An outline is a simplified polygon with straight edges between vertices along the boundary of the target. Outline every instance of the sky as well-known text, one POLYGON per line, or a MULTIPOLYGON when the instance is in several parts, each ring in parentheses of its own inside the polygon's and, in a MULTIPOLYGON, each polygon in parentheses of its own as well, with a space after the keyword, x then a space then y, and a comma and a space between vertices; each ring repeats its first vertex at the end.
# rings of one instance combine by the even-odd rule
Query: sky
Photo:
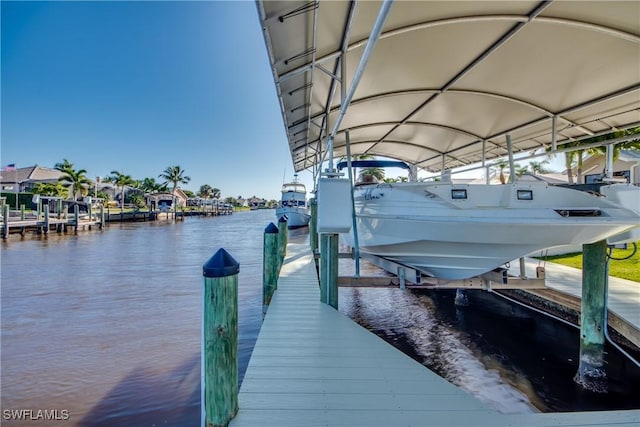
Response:
MULTIPOLYGON (((88 178, 105 177, 116 171, 130 175, 135 179, 156 178, 169 166, 179 165, 192 180, 182 187, 196 192, 204 183, 220 189, 223 197, 255 196, 278 200, 282 183, 293 178, 293 167, 255 1, 169 1, 1 2, 1 100, 0 165, 15 164, 17 168, 37 165, 51 167, 67 158, 78 169, 86 169, 88 178)), ((299 177, 309 190, 313 189, 311 172, 303 171, 299 177)), ((391 170, 386 176, 406 176, 405 172, 391 170)), ((477 171, 458 177, 480 176, 483 172, 477 171)), ((562 170, 560 159, 553 169, 562 170)))
MULTIPOLYGON (((36 165, 51 167, 67 158, 78 169, 86 169, 89 179, 107 176, 114 170, 130 175, 135 179, 157 178, 166 167, 179 165, 192 180, 183 188, 196 192, 203 183, 221 189, 222 197, 254 196, 278 200, 283 181, 293 178, 293 167, 255 1, 150 2, 1 2, 1 139, 0 162, 3 166, 14 163, 18 168, 36 165)), ((300 179, 311 189, 311 172, 301 172, 300 179)))

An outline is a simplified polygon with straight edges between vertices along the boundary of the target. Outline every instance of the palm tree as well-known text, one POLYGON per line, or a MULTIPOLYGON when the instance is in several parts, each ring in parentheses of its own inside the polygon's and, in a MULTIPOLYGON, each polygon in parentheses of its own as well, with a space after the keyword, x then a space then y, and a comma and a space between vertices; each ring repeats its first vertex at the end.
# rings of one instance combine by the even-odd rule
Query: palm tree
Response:
POLYGON ((213 189, 210 185, 206 184, 202 185, 201 185, 198 193, 199 197, 206 198, 204 199, 212 198, 213 196, 213 189))
POLYGON ((217 188, 212 188, 212 197, 216 199, 219 199, 221 196, 221 190, 217 188))
POLYGON ((506 184, 506 178, 504 174, 504 169, 509 165, 507 161, 503 160, 500 160, 496 165, 499 169, 500 174, 499 175, 499 179, 501 184, 506 184))
POLYGON ((115 171, 111 171, 112 176, 108 177, 109 182, 113 182, 116 186, 121 188, 121 212, 124 208, 125 194, 125 186, 130 186, 135 182, 131 176, 122 173, 114 170, 115 171))
POLYGON ((63 159, 63 163, 57 163, 54 165, 54 169, 55 169, 62 172, 66 172, 70 170, 73 170, 73 164, 68 161, 67 159, 63 159))
POLYGON ((529 163, 529 167, 533 175, 540 174, 550 173, 552 171, 544 166, 549 163, 549 160, 544 160, 542 161, 530 161, 529 163))
POLYGON ((55 165, 55 169, 60 171, 64 174, 59 178, 59 182, 64 186, 69 188, 69 197, 75 201, 81 196, 87 193, 89 185, 91 184, 91 180, 86 176, 87 172, 85 169, 75 170, 72 163, 71 163, 66 159, 64 159, 63 163, 58 163, 55 165))
POLYGON ((159 175, 159 178, 165 179, 165 184, 172 183, 172 193, 173 199, 172 203, 175 211, 176 197, 175 192, 179 184, 185 184, 190 181, 190 177, 184 175, 184 170, 179 166, 170 166, 165 169, 162 174, 159 175))
POLYGON ((166 184, 163 184, 156 182, 155 178, 146 177, 148 178, 144 178, 139 188, 148 193, 152 193, 165 192, 168 190, 166 184))

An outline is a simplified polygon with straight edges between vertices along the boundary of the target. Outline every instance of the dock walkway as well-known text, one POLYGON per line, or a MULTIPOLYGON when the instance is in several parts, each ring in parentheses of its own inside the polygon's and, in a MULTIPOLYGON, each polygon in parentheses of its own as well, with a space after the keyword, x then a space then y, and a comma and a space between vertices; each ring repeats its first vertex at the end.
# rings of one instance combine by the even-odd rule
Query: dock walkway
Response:
POLYGON ((275 293, 260 332, 239 393, 239 412, 229 425, 236 427, 247 426, 476 426, 571 426, 637 425, 640 420, 640 411, 624 411, 552 414, 503 415, 487 407, 472 396, 456 387, 335 310, 320 302, 318 283, 313 257, 307 245, 290 243, 275 293))

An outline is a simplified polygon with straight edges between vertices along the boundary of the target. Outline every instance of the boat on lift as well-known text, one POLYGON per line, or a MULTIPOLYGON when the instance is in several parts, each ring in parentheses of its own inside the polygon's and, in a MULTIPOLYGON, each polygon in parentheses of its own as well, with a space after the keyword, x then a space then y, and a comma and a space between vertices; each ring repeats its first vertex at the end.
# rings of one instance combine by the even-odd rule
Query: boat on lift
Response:
POLYGON ((303 227, 308 225, 310 218, 310 212, 306 195, 307 194, 305 185, 300 182, 296 173, 292 182, 282 184, 280 205, 276 210, 276 216, 279 220, 284 214, 288 219, 287 223, 289 229, 293 229, 303 227))
MULTIPOLYGON (((430 276, 450 280, 466 279, 489 272, 512 260, 540 250, 561 245, 593 243, 630 230, 640 225, 640 215, 604 197, 572 189, 554 186, 541 182, 497 185, 455 184, 450 182, 404 182, 400 183, 369 183, 356 185, 354 189, 354 204, 360 251, 386 258, 415 268, 430 276)), ((353 245, 352 235, 343 235, 348 243, 353 245)))

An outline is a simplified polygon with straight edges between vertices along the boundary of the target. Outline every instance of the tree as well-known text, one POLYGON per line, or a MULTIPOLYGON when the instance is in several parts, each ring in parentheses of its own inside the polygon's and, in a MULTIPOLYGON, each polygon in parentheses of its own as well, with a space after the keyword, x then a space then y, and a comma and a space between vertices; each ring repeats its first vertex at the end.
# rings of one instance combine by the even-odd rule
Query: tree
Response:
POLYGON ((121 206, 121 211, 124 207, 125 199, 125 187, 133 184, 134 182, 133 178, 130 176, 114 170, 115 171, 111 171, 111 176, 108 177, 108 181, 114 183, 116 186, 121 188, 121 200, 120 198, 121 206))
POLYGON ((206 184, 202 185, 201 184, 198 194, 198 196, 203 198, 208 199, 213 197, 213 189, 210 185, 206 184))
POLYGON ((212 197, 216 199, 219 199, 221 196, 221 190, 217 188, 212 188, 212 197))
POLYGON ((32 194, 38 194, 42 196, 49 196, 67 198, 69 194, 68 189, 59 182, 57 183, 37 183, 32 190, 32 194))
POLYGON ((176 165, 167 167, 159 177, 165 180, 165 184, 172 183, 172 190, 173 202, 174 211, 176 208, 176 200, 175 191, 178 187, 178 184, 185 184, 190 181, 190 177, 184 175, 184 171, 181 167, 176 165))
POLYGON ((155 193, 164 192, 168 191, 167 185, 156 182, 155 178, 150 178, 148 177, 143 179, 139 187, 142 190, 147 193, 155 193))
POLYGON ((54 168, 64 174, 59 178, 59 182, 64 186, 69 188, 68 195, 70 199, 76 200, 81 196, 85 195, 91 182, 86 175, 87 171, 84 169, 75 170, 72 163, 71 163, 65 158, 62 163, 57 163, 54 168))
POLYGON ((510 164, 504 160, 500 160, 496 165, 499 169, 499 179, 501 184, 506 184, 506 179, 504 173, 504 169, 510 164))
POLYGON ((544 160, 542 161, 530 161, 529 164, 529 168, 531 172, 533 175, 549 173, 552 171, 544 166, 549 163, 549 160, 544 160))

